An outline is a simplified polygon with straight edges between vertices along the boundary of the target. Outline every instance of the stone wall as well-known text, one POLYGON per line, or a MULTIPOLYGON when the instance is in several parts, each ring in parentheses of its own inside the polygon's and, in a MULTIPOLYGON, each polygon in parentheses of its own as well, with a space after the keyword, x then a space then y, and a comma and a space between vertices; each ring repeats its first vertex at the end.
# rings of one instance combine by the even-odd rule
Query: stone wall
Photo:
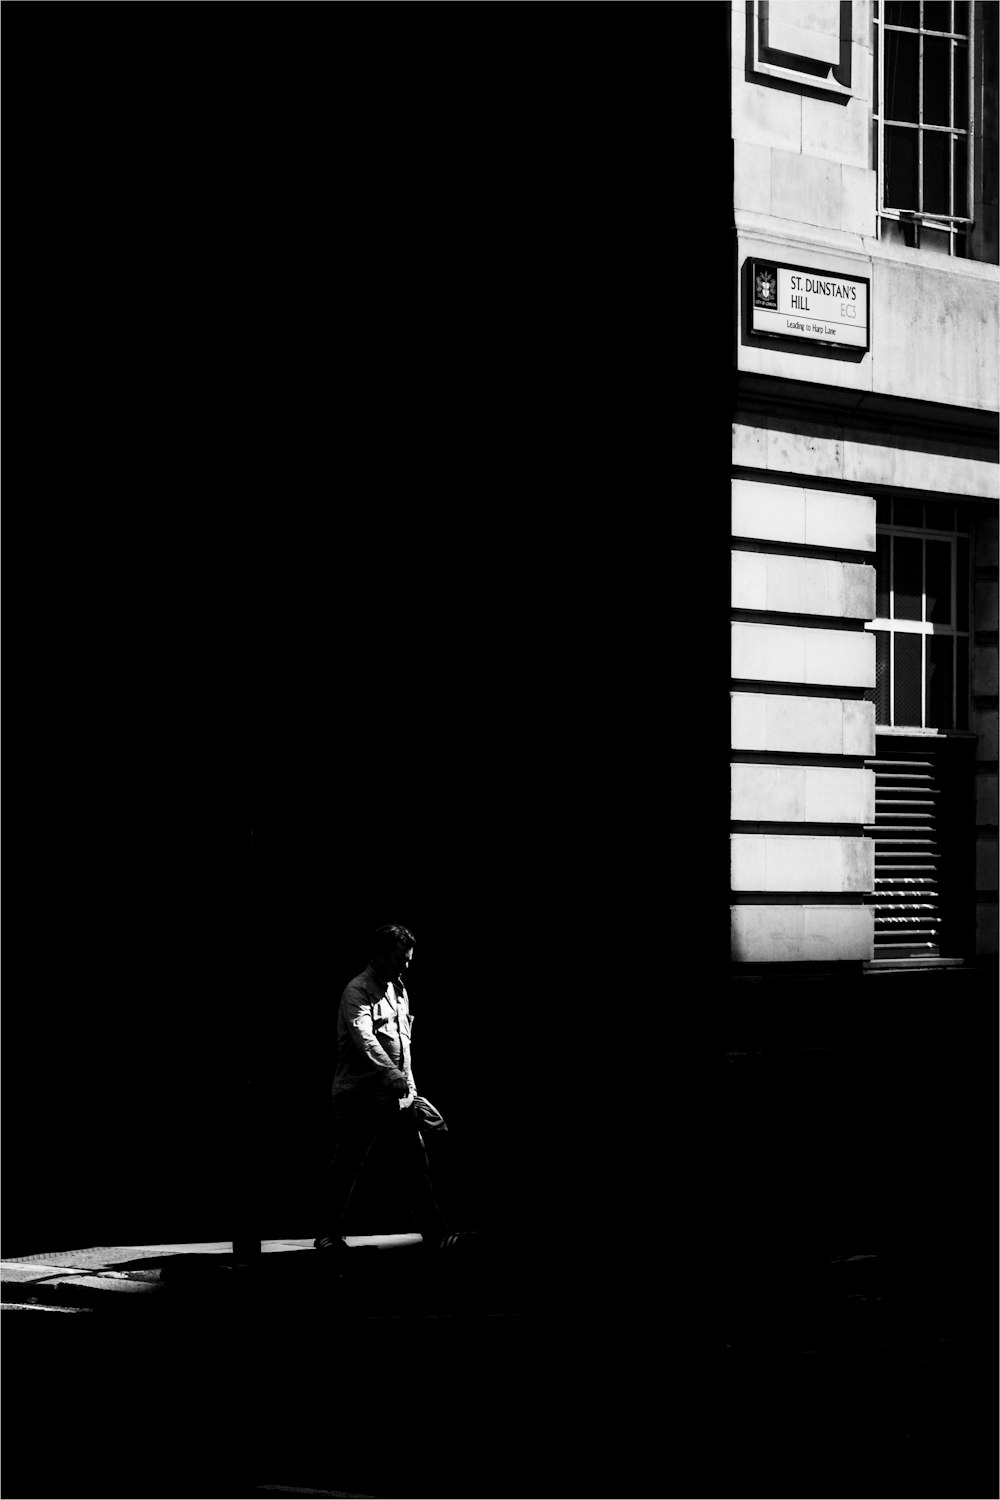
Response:
POLYGON ((998 953, 998 657, 997 636, 998 522, 995 510, 981 518, 976 529, 974 564, 973 726, 977 733, 976 818, 977 951, 982 954, 998 953))
POLYGON ((858 960, 873 956, 873 915, 862 898, 873 890, 873 847, 862 831, 874 818, 874 775, 862 763, 874 750, 874 707, 860 695, 875 682, 874 639, 862 626, 874 613, 875 501, 871 496, 834 494, 781 483, 737 478, 732 485, 732 724, 731 819, 732 954, 741 962, 858 960), (857 562, 814 555, 818 548, 856 554, 857 562))
POLYGON ((838 5, 805 0, 794 6, 743 0, 731 12, 731 93, 734 176, 737 407, 733 430, 731 629, 732 721, 732 953, 739 962, 833 962, 872 958, 871 847, 863 826, 871 821, 872 774, 863 763, 875 753, 874 707, 863 696, 874 683, 874 638, 863 626, 874 617, 875 498, 906 493, 967 501, 972 506, 975 568, 970 729, 976 733, 976 943, 979 954, 997 952, 997 535, 998 463, 989 436, 1000 390, 1000 269, 993 263, 949 258, 878 239, 873 107, 873 33, 871 0, 838 5), (869 348, 852 350, 751 333, 749 263, 753 258, 870 281, 869 348))

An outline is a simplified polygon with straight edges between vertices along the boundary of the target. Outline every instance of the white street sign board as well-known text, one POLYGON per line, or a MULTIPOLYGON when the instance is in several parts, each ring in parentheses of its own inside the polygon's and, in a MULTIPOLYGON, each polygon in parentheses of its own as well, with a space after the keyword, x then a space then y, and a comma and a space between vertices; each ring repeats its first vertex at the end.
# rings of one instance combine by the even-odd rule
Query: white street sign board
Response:
POLYGON ((867 278, 847 277, 815 267, 791 266, 757 260, 751 260, 751 332, 865 350, 869 348, 869 282, 867 278))

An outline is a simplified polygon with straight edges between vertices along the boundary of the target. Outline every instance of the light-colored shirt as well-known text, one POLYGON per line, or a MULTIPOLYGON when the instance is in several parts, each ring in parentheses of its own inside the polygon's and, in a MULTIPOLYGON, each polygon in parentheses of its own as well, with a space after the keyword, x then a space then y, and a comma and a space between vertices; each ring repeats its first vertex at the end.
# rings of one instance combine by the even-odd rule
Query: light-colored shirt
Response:
POLYGON ((410 1059, 411 1020, 405 987, 378 980, 370 963, 363 972, 350 981, 341 996, 336 1027, 337 1059, 332 1088, 333 1097, 355 1089, 405 1109, 416 1095, 410 1059), (400 1098, 387 1089, 387 1082, 401 1077, 406 1080, 408 1091, 406 1098, 400 1098))

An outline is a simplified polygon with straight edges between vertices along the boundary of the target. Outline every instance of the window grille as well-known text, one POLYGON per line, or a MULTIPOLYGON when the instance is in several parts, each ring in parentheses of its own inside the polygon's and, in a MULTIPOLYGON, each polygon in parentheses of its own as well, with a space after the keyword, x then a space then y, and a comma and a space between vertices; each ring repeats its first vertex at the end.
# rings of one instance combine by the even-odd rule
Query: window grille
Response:
POLYGON ((875 773, 875 818, 864 830, 874 843, 874 892, 867 900, 874 909, 874 961, 885 965, 960 964, 975 947, 975 747, 971 737, 923 737, 883 734, 876 737, 875 755, 865 765, 875 773))
POLYGON ((876 163, 879 187, 879 238, 896 238, 913 247, 930 248, 961 258, 968 254, 968 232, 972 224, 974 59, 971 38, 972 8, 968 0, 874 0, 876 163))
POLYGON ((875 845, 874 943, 876 959, 940 956, 941 907, 939 883, 941 857, 937 834, 940 793, 933 749, 922 749, 915 753, 897 752, 867 760, 866 765, 875 772, 875 823, 865 828, 875 845))
POLYGON ((864 696, 876 704, 876 725, 886 727, 946 731, 969 728, 969 601, 971 589, 969 531, 962 507, 950 503, 879 499, 876 532, 876 618, 865 627, 876 635, 876 683, 864 696))

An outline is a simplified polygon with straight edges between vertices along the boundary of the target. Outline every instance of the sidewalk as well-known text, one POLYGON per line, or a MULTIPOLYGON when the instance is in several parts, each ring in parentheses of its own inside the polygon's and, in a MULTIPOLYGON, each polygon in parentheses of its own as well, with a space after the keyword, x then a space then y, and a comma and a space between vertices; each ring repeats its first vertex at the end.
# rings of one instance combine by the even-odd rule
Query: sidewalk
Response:
POLYGON ((466 1500, 470 1497, 642 1495, 642 1476, 659 1462, 664 1430, 669 1434, 672 1468, 658 1494, 670 1494, 671 1473, 697 1473, 704 1488, 682 1492, 720 1497, 806 1494, 821 1453, 826 1495, 981 1495, 982 1444, 966 1436, 992 1429, 977 1268, 968 1253, 941 1267, 933 1250, 911 1257, 851 1248, 812 1263, 767 1253, 727 1259, 722 1280, 710 1259, 665 1253, 653 1279, 621 1256, 599 1276, 573 1277, 574 1242, 533 1246, 519 1259, 508 1244, 463 1257, 421 1255, 417 1235, 358 1236, 344 1271, 302 1239, 270 1239, 251 1263, 236 1261, 230 1242, 94 1247, 11 1260, 0 1265, 8 1338, 7 1455, 9 1500, 249 1500, 270 1493, 466 1500), (378 1414, 388 1388, 400 1393, 387 1426, 378 1414), (569 1288, 550 1312, 550 1288, 561 1272, 569 1288), (572 1429, 553 1419, 554 1404, 572 1415, 572 1429), (609 1300, 621 1310, 617 1321, 604 1317, 609 1300))
MULTIPOLYGON (((107 1303, 108 1297, 149 1296, 177 1283, 181 1275, 191 1284, 188 1274, 198 1273, 200 1280, 214 1279, 226 1274, 263 1270, 262 1259, 237 1260, 231 1241, 150 1245, 105 1246, 38 1254, 0 1261, 0 1295, 4 1307, 32 1307, 87 1311, 107 1303)), ((305 1252, 310 1263, 319 1259, 310 1239, 274 1239, 261 1242, 262 1256, 284 1256, 281 1268, 293 1279, 303 1266, 288 1266, 287 1257, 305 1252)), ((351 1248, 384 1251, 419 1246, 419 1234, 346 1236, 351 1248)))
POLYGON ((315 1251, 312 1239, 284 1238, 261 1241, 261 1254, 236 1256, 231 1242, 180 1243, 89 1247, 0 1260, 0 1298, 7 1311, 124 1312, 125 1308, 156 1307, 181 1315, 206 1313, 213 1304, 220 1316, 237 1307, 307 1311, 312 1304, 363 1322, 460 1318, 464 1320, 519 1320, 559 1309, 558 1287, 566 1270, 567 1256, 471 1235, 451 1249, 424 1253, 419 1233, 346 1235, 350 1253, 343 1257, 315 1251))
POLYGON ((311 1238, 264 1240, 259 1256, 240 1262, 230 1242, 85 1247, 0 1261, 9 1372, 5 1494, 13 1500, 250 1500, 266 1495, 455 1497, 474 1494, 514 1461, 513 1454, 482 1464, 481 1453, 495 1448, 499 1381, 505 1390, 525 1384, 519 1368, 547 1343, 530 1306, 537 1299, 530 1274, 502 1253, 422 1252, 418 1233, 350 1236, 347 1261, 314 1250, 311 1238), (395 1440, 372 1445, 372 1432, 352 1414, 358 1391, 382 1391, 389 1370, 398 1376, 407 1401, 395 1418, 395 1440))

